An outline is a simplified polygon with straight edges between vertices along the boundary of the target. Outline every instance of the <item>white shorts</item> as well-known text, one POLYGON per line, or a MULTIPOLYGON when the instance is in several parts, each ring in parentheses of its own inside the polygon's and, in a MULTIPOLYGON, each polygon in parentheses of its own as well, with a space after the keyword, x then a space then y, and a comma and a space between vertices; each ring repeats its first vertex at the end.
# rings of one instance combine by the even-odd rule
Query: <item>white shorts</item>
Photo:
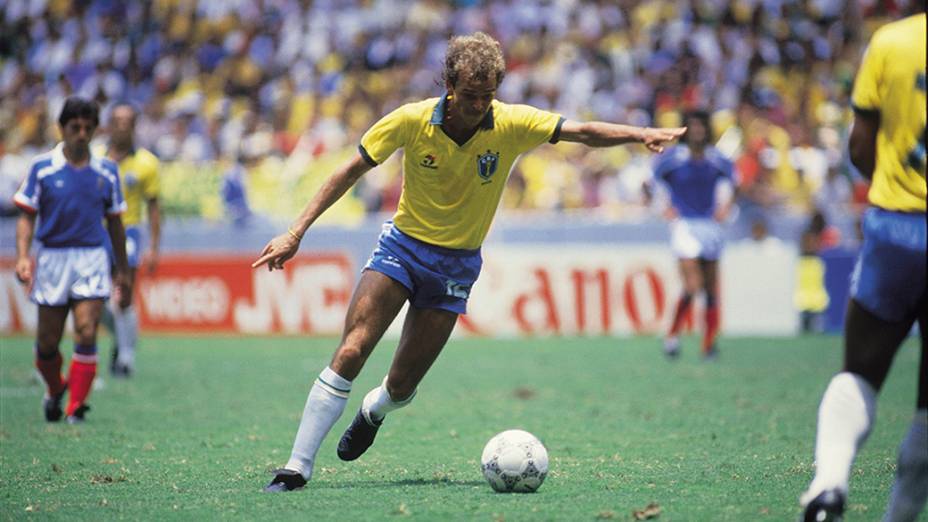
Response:
POLYGON ((721 225, 713 219, 681 219, 674 220, 670 225, 671 233, 671 245, 674 255, 681 259, 697 259, 718 260, 721 255, 724 244, 721 225))
POLYGON ((72 300, 95 299, 104 299, 109 297, 112 289, 109 258, 105 247, 84 247, 50 248, 40 250, 37 257, 36 270, 30 297, 36 304, 51 306, 65 306, 72 300))

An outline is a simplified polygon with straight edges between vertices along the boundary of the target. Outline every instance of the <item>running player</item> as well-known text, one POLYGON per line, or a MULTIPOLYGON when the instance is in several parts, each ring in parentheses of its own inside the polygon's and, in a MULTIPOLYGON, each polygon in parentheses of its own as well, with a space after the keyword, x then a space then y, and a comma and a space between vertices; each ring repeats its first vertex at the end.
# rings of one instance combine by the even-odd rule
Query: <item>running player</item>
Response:
POLYGON ((928 428, 925 421, 928 408, 928 294, 926 290, 926 249, 928 245, 926 226, 926 14, 922 13, 885 25, 875 32, 863 59, 852 94, 854 117, 849 146, 851 160, 861 173, 873 181, 868 194, 871 205, 863 217, 864 243, 853 274, 844 335, 844 367, 829 383, 819 406, 815 453, 815 477, 800 500, 807 521, 838 520, 843 515, 853 460, 873 427, 877 395, 889 371, 896 352, 917 319, 921 334, 921 355, 916 411, 908 432, 899 448, 896 476, 884 521, 915 521, 928 499, 928 428))
POLYGON ((86 403, 96 372, 97 354, 96 335, 104 300, 109 297, 113 280, 117 285, 117 298, 126 299, 126 272, 125 235, 120 215, 125 209, 116 165, 107 159, 91 155, 89 147, 90 140, 99 123, 99 110, 94 102, 75 97, 66 99, 58 120, 63 140, 51 151, 34 158, 27 177, 13 199, 23 212, 17 222, 16 243, 17 250, 16 277, 30 288, 30 297, 38 306, 38 319, 35 364, 47 386, 43 405, 46 421, 58 421, 65 414, 69 423, 82 423, 89 407, 86 403), (73 312, 75 344, 67 382, 61 376, 62 360, 59 346, 68 312, 73 312), (114 246, 116 269, 111 281, 110 261, 105 244, 109 240, 114 246), (34 268, 29 254, 34 232, 40 246, 34 268), (61 405, 67 387, 71 391, 67 405, 63 413, 61 405), (102 224, 105 217, 107 230, 102 224))
POLYGON ((718 297, 717 293, 718 263, 724 244, 721 223, 727 219, 731 208, 734 183, 732 163, 712 146, 709 115, 703 111, 686 115, 685 122, 688 128, 685 143, 670 149, 656 158, 654 177, 657 182, 657 192, 670 195, 664 216, 670 220, 672 251, 677 258, 684 288, 677 305, 669 331, 664 340, 664 354, 673 359, 680 355, 679 333, 695 296, 702 291, 705 297, 705 325, 701 353, 705 359, 714 359, 718 353, 716 338, 719 327, 718 297))
POLYGON ((505 69, 500 43, 483 33, 450 39, 443 73, 446 95, 402 106, 375 123, 362 138, 358 154, 337 170, 288 230, 269 242, 253 265, 279 270, 297 251, 307 229, 366 172, 385 161, 396 149, 404 148, 404 186, 396 214, 384 227, 379 242, 363 272, 348 309, 342 340, 328 367, 319 374, 308 396, 290 459, 265 489, 269 491, 287 491, 303 487, 311 477, 318 447, 344 409, 353 382, 379 339, 408 300, 410 305, 390 370, 381 385, 370 391, 338 446, 338 456, 344 460, 355 460, 370 446, 387 413, 408 405, 415 397, 417 386, 442 350, 466 304, 481 267, 480 248, 495 213, 510 169, 519 155, 547 142, 568 141, 601 147, 640 142, 653 151, 660 152, 664 143, 680 137, 685 129, 640 128, 599 122, 578 123, 530 106, 504 104, 494 99, 505 69))
POLYGON ((135 127, 137 112, 131 104, 122 102, 112 106, 109 124, 109 139, 106 156, 118 165, 127 208, 123 216, 123 222, 126 228, 126 251, 129 263, 128 284, 128 302, 124 307, 113 302, 110 308, 112 316, 112 328, 115 338, 110 367, 111 374, 118 377, 129 377, 134 370, 136 345, 138 338, 138 317, 132 303, 133 293, 139 266, 143 266, 150 274, 157 268, 160 239, 160 216, 159 197, 160 187, 158 173, 159 161, 151 152, 135 145, 135 127), (148 248, 143 250, 144 226, 142 222, 142 206, 147 208, 148 228, 148 248))

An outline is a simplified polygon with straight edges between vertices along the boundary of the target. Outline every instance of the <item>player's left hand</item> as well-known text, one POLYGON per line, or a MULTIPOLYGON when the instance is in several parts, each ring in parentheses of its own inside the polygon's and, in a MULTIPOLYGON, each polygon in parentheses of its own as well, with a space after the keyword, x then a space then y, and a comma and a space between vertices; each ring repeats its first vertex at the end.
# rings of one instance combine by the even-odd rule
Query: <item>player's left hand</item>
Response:
POLYGON ((146 267, 148 274, 153 274, 156 270, 159 260, 159 254, 157 249, 149 249, 143 256, 142 264, 146 267))
POLYGON ((657 153, 663 152, 664 148, 664 144, 678 139, 684 135, 687 129, 686 127, 674 128, 654 128, 648 127, 643 130, 641 142, 651 151, 657 153))
POLYGON ((284 263, 294 256, 298 250, 300 244, 299 240, 288 232, 280 235, 272 239, 264 248, 261 253, 259 258, 252 264, 252 268, 256 268, 262 265, 266 264, 270 272, 276 269, 283 269, 284 263))
POLYGON ((113 277, 114 287, 113 297, 117 304, 122 308, 128 307, 131 303, 131 287, 129 281, 129 277, 127 273, 120 271, 115 273, 113 277))

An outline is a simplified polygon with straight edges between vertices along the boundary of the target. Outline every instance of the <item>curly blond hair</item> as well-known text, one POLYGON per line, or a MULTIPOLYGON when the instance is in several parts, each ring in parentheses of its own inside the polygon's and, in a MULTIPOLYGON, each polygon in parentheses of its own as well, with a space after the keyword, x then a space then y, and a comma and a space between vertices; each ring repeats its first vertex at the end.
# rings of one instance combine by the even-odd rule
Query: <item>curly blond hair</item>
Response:
POLYGON ((495 77, 498 86, 502 80, 505 73, 505 63, 502 50, 498 41, 483 32, 477 32, 468 36, 457 36, 450 39, 445 60, 444 69, 442 73, 442 80, 452 86, 456 86, 458 80, 464 77, 477 80, 484 80, 495 77))

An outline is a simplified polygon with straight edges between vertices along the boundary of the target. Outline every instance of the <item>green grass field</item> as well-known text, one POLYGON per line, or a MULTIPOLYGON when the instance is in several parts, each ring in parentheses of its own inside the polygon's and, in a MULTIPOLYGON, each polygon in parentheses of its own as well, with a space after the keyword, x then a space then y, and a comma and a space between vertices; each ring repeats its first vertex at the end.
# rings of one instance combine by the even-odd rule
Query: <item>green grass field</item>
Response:
MULTIPOLYGON (((370 451, 358 461, 343 464, 335 455, 335 444, 368 390, 381 380, 392 356, 393 341, 383 341, 356 382, 348 407, 321 449, 312 483, 303 491, 272 495, 261 493, 272 469, 286 462, 309 386, 328 361, 336 341, 330 339, 149 337, 139 352, 139 373, 130 380, 114 380, 104 373, 105 386, 91 395, 92 410, 85 425, 47 424, 40 410, 42 389, 33 378, 31 338, 0 338, 0 518, 55 520, 409 520, 633 520, 632 511, 658 503, 661 521, 795 520, 799 512, 797 498, 811 477, 816 408, 826 383, 840 365, 840 338, 724 339, 719 361, 702 363, 695 354, 695 339, 688 339, 681 361, 665 362, 655 339, 452 340, 427 377, 411 407, 391 414, 370 451), (533 432, 546 444, 551 460, 549 476, 537 494, 496 494, 485 483, 478 467, 483 444, 495 433, 515 426, 533 432)), ((915 400, 918 349, 911 338, 900 352, 879 401, 877 425, 856 464, 852 480, 848 521, 879 520, 892 482, 896 448, 911 419, 915 400)))

